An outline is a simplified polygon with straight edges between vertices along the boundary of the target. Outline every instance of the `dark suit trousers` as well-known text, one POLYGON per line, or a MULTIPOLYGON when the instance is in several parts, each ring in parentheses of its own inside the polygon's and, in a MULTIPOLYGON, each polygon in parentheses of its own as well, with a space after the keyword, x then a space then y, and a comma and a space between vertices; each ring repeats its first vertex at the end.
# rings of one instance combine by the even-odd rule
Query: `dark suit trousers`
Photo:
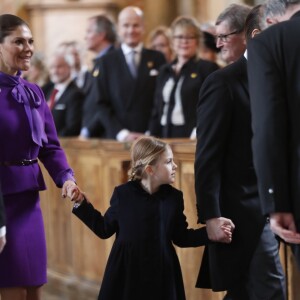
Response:
POLYGON ((266 222, 265 226, 249 267, 249 271, 246 278, 241 278, 241 281, 236 283, 235 288, 228 290, 224 300, 261 300, 265 299, 272 300, 282 300, 286 299, 285 283, 285 279, 278 253, 279 253, 279 244, 271 230, 269 222, 266 222))

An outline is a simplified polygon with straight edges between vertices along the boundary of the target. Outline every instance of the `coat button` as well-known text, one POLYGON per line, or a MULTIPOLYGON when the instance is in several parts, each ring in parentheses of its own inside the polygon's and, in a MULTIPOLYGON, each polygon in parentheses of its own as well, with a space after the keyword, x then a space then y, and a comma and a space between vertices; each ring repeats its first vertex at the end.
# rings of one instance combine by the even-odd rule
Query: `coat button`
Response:
POLYGON ((274 194, 274 190, 271 188, 269 188, 268 191, 269 194, 274 194))

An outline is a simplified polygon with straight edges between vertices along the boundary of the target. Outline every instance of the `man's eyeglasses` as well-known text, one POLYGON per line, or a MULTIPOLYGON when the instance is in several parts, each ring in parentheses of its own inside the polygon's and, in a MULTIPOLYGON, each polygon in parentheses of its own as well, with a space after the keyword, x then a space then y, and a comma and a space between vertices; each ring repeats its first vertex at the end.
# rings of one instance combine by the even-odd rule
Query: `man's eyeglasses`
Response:
POLYGON ((228 37, 232 36, 230 35, 238 34, 242 31, 240 30, 236 30, 230 33, 226 34, 224 34, 216 35, 215 37, 216 41, 218 39, 220 39, 221 42, 228 42, 228 37))

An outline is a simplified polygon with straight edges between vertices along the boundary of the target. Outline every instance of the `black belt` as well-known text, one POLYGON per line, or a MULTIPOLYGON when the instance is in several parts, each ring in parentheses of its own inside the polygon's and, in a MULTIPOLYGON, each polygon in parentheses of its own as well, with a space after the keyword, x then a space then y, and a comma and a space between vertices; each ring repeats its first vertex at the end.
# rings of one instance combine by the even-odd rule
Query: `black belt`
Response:
POLYGON ((38 162, 38 159, 22 159, 24 160, 16 161, 8 161, 0 162, 0 166, 26 166, 34 164, 38 162))

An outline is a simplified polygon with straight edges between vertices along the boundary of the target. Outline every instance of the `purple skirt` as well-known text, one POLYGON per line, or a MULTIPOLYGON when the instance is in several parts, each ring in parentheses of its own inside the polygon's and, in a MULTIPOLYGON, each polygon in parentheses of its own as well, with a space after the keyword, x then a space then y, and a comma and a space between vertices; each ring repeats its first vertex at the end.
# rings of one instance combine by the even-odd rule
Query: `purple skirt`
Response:
POLYGON ((40 207, 39 191, 25 191, 27 192, 4 196, 4 202, 6 213, 6 225, 7 231, 6 238, 7 242, 2 253, 0 255, 0 287, 40 286, 46 283, 47 279, 46 243, 42 213, 40 207))

